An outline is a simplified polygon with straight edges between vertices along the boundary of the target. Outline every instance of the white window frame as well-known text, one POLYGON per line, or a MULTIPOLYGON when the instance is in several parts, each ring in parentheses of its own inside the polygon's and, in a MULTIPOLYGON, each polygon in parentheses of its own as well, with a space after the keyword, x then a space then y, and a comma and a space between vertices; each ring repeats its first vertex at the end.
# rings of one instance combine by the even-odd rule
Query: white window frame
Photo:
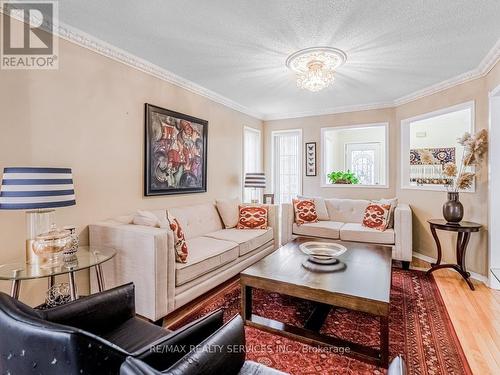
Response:
POLYGON ((257 163, 259 170, 253 171, 248 172, 262 172, 262 134, 261 130, 248 126, 244 126, 243 132, 242 159, 242 201, 246 200, 245 199, 245 189, 244 182, 246 170, 245 159, 246 152, 245 143, 245 132, 249 132, 258 135, 259 143, 258 141, 259 147, 258 158, 257 163))
POLYGON ((389 126, 389 122, 382 122, 378 123, 358 124, 329 127, 325 127, 321 128, 321 161, 320 159, 321 182, 320 186, 323 188, 365 188, 388 189, 390 188, 390 173, 389 169, 390 149, 389 126), (326 150, 325 143, 325 133, 332 130, 340 130, 361 128, 374 127, 382 127, 383 125, 385 132, 385 151, 383 146, 380 151, 385 153, 385 184, 374 185, 354 184, 331 184, 326 181, 326 176, 327 172, 325 170, 326 166, 325 157, 326 150))
MULTIPOLYGON (((409 173, 410 157, 409 153, 410 147, 410 125, 412 122, 419 121, 467 109, 471 109, 471 127, 470 132, 472 135, 475 131, 475 101, 473 100, 462 103, 437 110, 401 120, 401 137, 400 142, 401 146, 400 155, 400 174, 401 178, 400 185, 402 190, 412 190, 437 191, 446 192, 447 188, 443 185, 426 185, 420 186, 409 184, 409 173)), ((475 193, 475 183, 474 181, 472 188, 462 192, 471 193, 475 193)), ((462 156, 457 154, 457 158, 462 156)))
POLYGON ((279 199, 275 190, 275 176, 276 170, 275 147, 275 136, 280 134, 289 133, 299 133, 299 148, 298 152, 299 176, 299 190, 298 194, 301 195, 303 192, 303 183, 302 168, 304 147, 303 146, 303 134, 302 129, 298 128, 299 129, 292 129, 273 131, 271 133, 271 179, 270 177, 272 193, 275 194, 275 200, 279 199))

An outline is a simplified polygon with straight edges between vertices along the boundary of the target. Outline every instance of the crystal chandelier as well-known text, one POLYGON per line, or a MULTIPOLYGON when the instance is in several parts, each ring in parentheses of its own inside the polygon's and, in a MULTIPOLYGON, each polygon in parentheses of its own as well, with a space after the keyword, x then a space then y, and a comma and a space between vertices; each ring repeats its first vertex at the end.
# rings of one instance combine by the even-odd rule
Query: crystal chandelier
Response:
POLYGON ((286 66, 297 74, 297 87, 309 90, 313 92, 319 91, 329 86, 333 83, 335 70, 345 63, 347 57, 344 52, 338 49, 329 47, 313 47, 298 51, 289 56, 286 61, 286 66))

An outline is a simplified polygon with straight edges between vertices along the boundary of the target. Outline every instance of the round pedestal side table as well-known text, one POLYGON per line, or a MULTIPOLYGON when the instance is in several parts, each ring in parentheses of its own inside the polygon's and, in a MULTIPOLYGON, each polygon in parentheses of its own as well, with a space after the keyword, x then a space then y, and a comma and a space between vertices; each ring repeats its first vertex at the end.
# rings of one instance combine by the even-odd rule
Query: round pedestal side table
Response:
POLYGON ((115 256, 117 251, 112 248, 93 246, 83 246, 78 248, 78 251, 55 267, 47 268, 42 265, 33 265, 22 262, 17 262, 0 265, 0 280, 4 280, 11 281, 11 297, 18 299, 22 280, 31 280, 35 279, 48 278, 49 289, 55 284, 55 276, 67 274, 69 281, 69 289, 71 300, 78 299, 78 293, 75 278, 75 273, 80 270, 88 269, 94 266, 97 278, 98 290, 101 291, 105 290, 104 278, 101 265, 115 256))
POLYGON ((474 290, 474 286, 470 280, 470 273, 466 271, 465 258, 466 252, 471 233, 480 231, 482 225, 477 223, 464 221, 459 223, 449 223, 445 220, 441 219, 432 219, 427 221, 430 226, 431 232, 436 244, 437 250, 437 262, 431 264, 431 268, 427 272, 427 276, 438 269, 449 268, 456 270, 463 278, 471 289, 474 290), (456 245, 456 254, 457 264, 441 264, 442 254, 441 244, 437 234, 437 230, 449 231, 458 233, 456 245))

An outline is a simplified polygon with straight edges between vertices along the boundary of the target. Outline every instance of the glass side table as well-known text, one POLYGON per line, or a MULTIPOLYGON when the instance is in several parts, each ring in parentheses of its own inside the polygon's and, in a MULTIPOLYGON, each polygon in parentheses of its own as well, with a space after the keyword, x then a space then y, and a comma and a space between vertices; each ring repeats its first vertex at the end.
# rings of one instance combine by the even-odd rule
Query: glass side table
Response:
POLYGON ((21 281, 35 279, 48 278, 49 289, 53 286, 55 281, 55 276, 59 275, 68 274, 71 301, 78 299, 78 293, 75 281, 75 275, 76 271, 87 269, 94 267, 97 276, 98 290, 102 292, 105 288, 103 273, 101 265, 115 256, 117 251, 112 248, 91 246, 83 246, 78 248, 78 251, 60 265, 52 268, 43 268, 37 265, 26 264, 24 261, 5 264, 0 265, 0 280, 4 280, 11 281, 11 297, 18 299, 20 289, 21 281))

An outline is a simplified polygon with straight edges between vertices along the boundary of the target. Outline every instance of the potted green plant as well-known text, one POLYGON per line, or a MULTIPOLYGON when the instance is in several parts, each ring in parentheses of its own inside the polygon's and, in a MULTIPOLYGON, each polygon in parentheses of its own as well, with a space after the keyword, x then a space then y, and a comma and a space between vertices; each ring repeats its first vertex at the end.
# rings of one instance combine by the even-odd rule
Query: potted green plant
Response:
POLYGON ((345 171, 334 171, 327 175, 327 176, 329 180, 332 184, 359 184, 359 180, 357 176, 352 172, 349 170, 345 171))

